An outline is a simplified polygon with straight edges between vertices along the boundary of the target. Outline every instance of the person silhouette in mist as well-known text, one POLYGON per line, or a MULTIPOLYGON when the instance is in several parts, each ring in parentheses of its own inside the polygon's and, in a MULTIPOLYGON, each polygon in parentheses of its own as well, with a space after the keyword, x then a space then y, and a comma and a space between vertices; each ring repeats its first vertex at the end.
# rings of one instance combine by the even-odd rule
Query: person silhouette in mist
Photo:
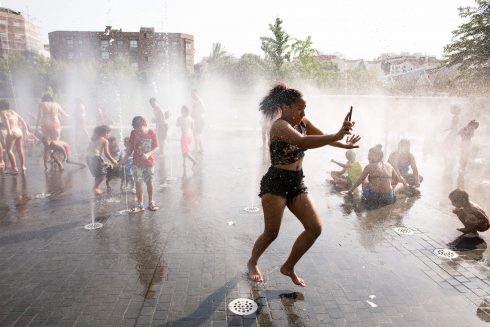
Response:
POLYGON ((270 90, 260 103, 260 111, 267 116, 272 118, 278 111, 282 112, 280 118, 273 123, 270 130, 270 146, 271 166, 268 171, 263 177, 260 184, 260 195, 262 202, 264 217, 264 231, 256 240, 248 263, 249 279, 256 282, 263 282, 263 277, 258 267, 259 258, 278 235, 284 210, 286 206, 298 219, 303 225, 305 229, 297 238, 287 259, 280 269, 281 273, 291 278, 293 283, 304 287, 306 282, 295 273, 295 265, 314 243, 321 233, 322 227, 320 216, 303 182, 302 162, 306 150, 322 147, 328 145, 349 149, 358 147, 359 135, 348 138, 346 144, 338 142, 346 135, 350 134, 354 123, 346 119, 337 133, 329 135, 324 133, 312 124, 305 116, 306 103, 301 93, 297 90, 289 88, 284 84, 278 84, 270 90))

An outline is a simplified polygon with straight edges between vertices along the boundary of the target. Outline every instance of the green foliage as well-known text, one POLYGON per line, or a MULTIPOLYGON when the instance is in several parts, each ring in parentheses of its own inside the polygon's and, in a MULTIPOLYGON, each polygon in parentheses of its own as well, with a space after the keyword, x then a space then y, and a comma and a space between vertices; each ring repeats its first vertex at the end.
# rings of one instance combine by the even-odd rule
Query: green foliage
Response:
POLYGON ((459 77, 459 82, 460 86, 482 89, 490 87, 490 2, 487 0, 475 0, 477 7, 465 7, 459 8, 459 16, 469 20, 461 25, 453 32, 452 42, 444 48, 445 58, 445 64, 449 66, 458 66, 461 73, 459 77))
POLYGON ((265 55, 266 60, 270 61, 273 65, 272 77, 280 78, 284 76, 284 73, 282 69, 285 62, 289 62, 291 57, 291 46, 289 43, 289 34, 283 30, 282 25, 283 21, 279 18, 276 18, 274 24, 269 24, 269 29, 272 33, 274 37, 260 37, 261 43, 261 48, 265 55))

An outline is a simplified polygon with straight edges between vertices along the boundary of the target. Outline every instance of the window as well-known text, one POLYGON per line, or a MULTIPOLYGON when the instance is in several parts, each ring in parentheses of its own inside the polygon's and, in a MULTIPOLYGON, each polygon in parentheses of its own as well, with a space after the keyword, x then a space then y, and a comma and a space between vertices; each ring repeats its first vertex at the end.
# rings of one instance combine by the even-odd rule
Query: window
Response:
POLYGON ((6 26, 7 25, 7 21, 5 20, 0 20, 0 26, 6 26))
POLYGON ((137 48, 138 46, 138 41, 136 40, 130 40, 130 47, 133 48, 137 48))
POLYGON ((139 67, 137 62, 135 62, 130 65, 132 66, 134 70, 138 70, 139 67))
POLYGON ((69 52, 68 55, 68 59, 71 59, 69 60, 73 59, 74 56, 72 52, 69 52))
POLYGON ((25 36, 21 35, 15 34, 17 35, 14 35, 15 40, 22 40, 25 38, 23 37, 25 36))
POLYGON ((186 49, 192 49, 192 41, 186 40, 185 43, 186 49))
POLYGON ((78 45, 81 46, 83 46, 83 40, 79 39, 78 41, 78 45))
POLYGON ((101 40, 100 45, 102 51, 103 49, 103 51, 108 49, 109 45, 109 41, 107 40, 101 40))
POLYGON ((149 62, 149 56, 145 56, 145 61, 148 62, 149 62))
POLYGON ((122 49, 124 45, 124 42, 122 40, 118 40, 117 43, 117 47, 118 49, 122 49))
POLYGON ((163 48, 165 45, 165 41, 159 41, 158 40, 157 45, 159 48, 163 48))
POLYGON ((5 32, 0 32, 0 38, 7 38, 7 33, 5 32))
POLYGON ((73 39, 70 38, 66 40, 68 48, 69 47, 73 47, 73 39))
POLYGON ((109 52, 105 51, 104 51, 100 54, 102 54, 102 59, 109 59, 109 52))
POLYGON ((20 27, 23 25, 19 22, 13 22, 13 26, 16 27, 20 27))
POLYGON ((144 33, 144 38, 147 39, 148 38, 148 34, 146 33, 144 33))
POLYGON ((193 60, 193 56, 189 54, 186 54, 186 60, 187 62, 191 62, 193 60))

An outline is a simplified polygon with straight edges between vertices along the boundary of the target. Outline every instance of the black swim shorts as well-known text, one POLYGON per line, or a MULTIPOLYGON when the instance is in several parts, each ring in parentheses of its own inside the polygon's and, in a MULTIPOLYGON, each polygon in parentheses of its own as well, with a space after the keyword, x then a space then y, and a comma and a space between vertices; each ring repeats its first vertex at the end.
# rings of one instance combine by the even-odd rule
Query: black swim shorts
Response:
POLYGON ((266 174, 263 177, 260 184, 260 191, 259 196, 261 196, 268 193, 280 196, 287 199, 293 198, 302 193, 307 192, 307 189, 303 182, 304 175, 302 170, 296 171, 285 170, 280 168, 270 167, 266 174))

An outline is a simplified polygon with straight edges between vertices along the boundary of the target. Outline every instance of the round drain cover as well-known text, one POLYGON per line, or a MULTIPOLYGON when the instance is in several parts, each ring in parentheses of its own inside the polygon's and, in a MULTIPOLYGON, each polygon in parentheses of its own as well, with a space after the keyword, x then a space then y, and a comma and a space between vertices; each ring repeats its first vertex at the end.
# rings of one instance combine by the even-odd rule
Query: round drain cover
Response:
POLYGON ((92 224, 88 224, 83 227, 87 230, 93 230, 98 229, 103 227, 103 224, 99 223, 90 223, 92 224))
POLYGON ((435 249, 434 252, 434 254, 441 258, 448 259, 454 259, 458 257, 459 255, 455 252, 451 250, 447 249, 435 249))
POLYGON ((48 197, 52 195, 49 193, 38 193, 40 194, 36 194, 35 197, 35 198, 39 199, 43 199, 48 197))
POLYGON ((248 206, 250 207, 245 207, 244 210, 245 211, 249 213, 256 213, 260 211, 260 208, 258 207, 252 206, 248 206))
POLYGON ((230 302, 228 306, 229 309, 232 313, 243 316, 252 314, 256 312, 258 308, 256 302, 250 299, 244 298, 239 298, 230 302))
POLYGON ((411 229, 407 227, 398 227, 394 228, 394 230, 397 234, 402 235, 413 235, 414 233, 415 232, 411 229))

